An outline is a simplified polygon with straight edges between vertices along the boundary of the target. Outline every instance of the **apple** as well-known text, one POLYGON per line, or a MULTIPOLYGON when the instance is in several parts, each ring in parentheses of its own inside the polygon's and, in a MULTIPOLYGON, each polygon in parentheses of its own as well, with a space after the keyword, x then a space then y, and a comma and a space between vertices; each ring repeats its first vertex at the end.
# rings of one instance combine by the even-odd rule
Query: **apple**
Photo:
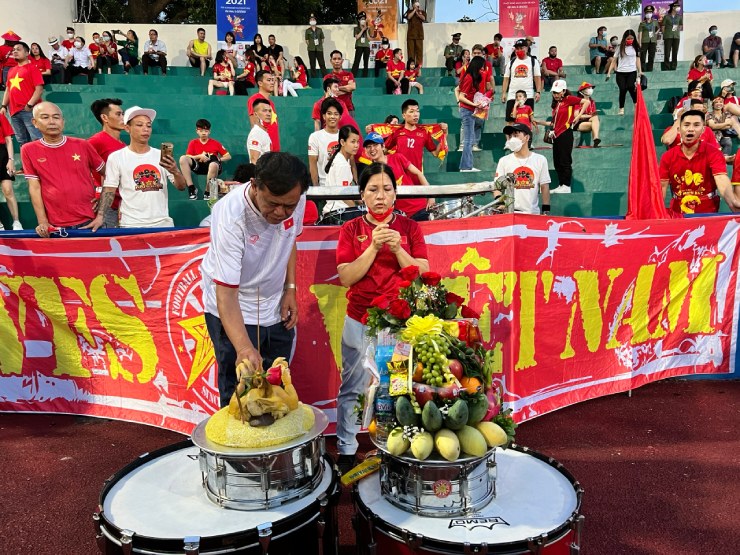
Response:
POLYGON ((434 396, 434 389, 431 385, 415 382, 413 384, 413 392, 420 407, 423 408, 425 404, 429 401, 433 400, 434 396))
POLYGON ((463 365, 459 360, 455 359, 450 359, 448 366, 450 373, 452 373, 458 381, 462 379, 463 375, 463 365))
POLYGON ((451 400, 456 399, 459 395, 461 389, 458 385, 454 384, 444 386, 436 388, 437 394, 441 399, 446 400, 451 400))

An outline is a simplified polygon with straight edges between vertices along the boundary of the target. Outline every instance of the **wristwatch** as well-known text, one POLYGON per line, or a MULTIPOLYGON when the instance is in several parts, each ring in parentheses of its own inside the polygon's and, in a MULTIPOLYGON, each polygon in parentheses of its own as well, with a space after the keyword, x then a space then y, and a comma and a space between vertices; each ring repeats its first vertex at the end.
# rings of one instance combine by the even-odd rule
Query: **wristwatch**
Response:
POLYGON ((297 287, 295 283, 286 283, 284 286, 284 290, 292 289, 296 291, 297 287))

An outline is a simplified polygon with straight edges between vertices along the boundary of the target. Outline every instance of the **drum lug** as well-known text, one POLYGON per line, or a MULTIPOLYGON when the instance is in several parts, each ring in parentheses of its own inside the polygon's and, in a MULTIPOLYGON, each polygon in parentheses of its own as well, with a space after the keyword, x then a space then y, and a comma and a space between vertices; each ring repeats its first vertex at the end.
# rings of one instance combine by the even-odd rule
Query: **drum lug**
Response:
POLYGON ((271 540, 272 532, 272 522, 267 522, 257 526, 258 540, 262 548, 262 554, 267 555, 269 546, 271 540))
POLYGON ((200 551, 200 536, 187 536, 183 538, 184 544, 184 553, 187 555, 199 555, 200 551))
POLYGON ((313 461, 310 444, 305 444, 302 449, 303 453, 303 462, 304 470, 305 474, 309 477, 313 477, 314 472, 313 469, 313 461))
POLYGON ((422 543, 423 539, 423 535, 419 534, 413 534, 406 530, 403 530, 402 535, 405 543, 410 549, 414 551, 418 550, 422 543))
POLYGON ((131 555, 133 548, 133 543, 132 543, 135 532, 127 529, 121 531, 120 543, 123 555, 131 555))
POLYGON ((496 486, 497 472, 496 451, 495 447, 492 455, 487 461, 488 472, 491 480, 493 492, 493 497, 496 498, 496 486))
POLYGON ((200 470, 202 477, 202 484, 204 487, 207 485, 208 465, 206 454, 205 452, 201 450, 198 455, 199 465, 200 470))
POLYGON ((325 514, 328 503, 328 497, 324 491, 318 496, 319 506, 319 517, 316 525, 318 536, 318 551, 319 555, 323 555, 324 551, 324 535, 326 524, 325 514))
POLYGON ((488 555, 488 547, 487 543, 483 543, 478 546, 472 547, 470 543, 465 543, 463 553, 466 555, 472 554, 483 555, 488 555))
POLYGON ((226 498, 226 471, 225 466, 220 460, 216 459, 215 477, 215 481, 216 487, 219 493, 220 498, 226 498))
POLYGON ((547 534, 542 534, 542 535, 528 539, 528 548, 531 554, 541 554, 546 541, 547 541, 547 534))
POLYGON ((93 518, 94 526, 96 534, 96 541, 98 548, 101 553, 106 553, 107 549, 106 541, 101 529, 100 518, 100 514, 96 512, 93 514, 93 518))
POLYGON ((570 546, 570 555, 576 555, 580 554, 581 536, 585 519, 585 515, 580 515, 572 522, 571 527, 574 531, 574 542, 570 546))
POLYGON ((264 464, 264 459, 260 469, 260 485, 263 492, 268 492, 270 488, 270 474, 271 466, 275 461, 271 461, 270 465, 264 464))

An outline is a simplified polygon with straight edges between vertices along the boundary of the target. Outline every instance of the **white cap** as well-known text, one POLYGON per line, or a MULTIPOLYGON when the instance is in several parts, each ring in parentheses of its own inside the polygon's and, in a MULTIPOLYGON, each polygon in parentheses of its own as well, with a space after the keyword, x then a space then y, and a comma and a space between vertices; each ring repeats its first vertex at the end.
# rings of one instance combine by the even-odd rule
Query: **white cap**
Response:
POLYGON ((152 109, 148 109, 142 108, 138 106, 134 106, 127 109, 124 113, 124 124, 128 124, 134 117, 142 115, 146 116, 153 122, 156 116, 156 111, 152 109))
POLYGON ((564 91, 567 89, 567 85, 566 81, 561 79, 562 80, 556 80, 553 84, 551 90, 551 92, 555 93, 559 93, 564 91))
POLYGON ((731 79, 726 79, 721 82, 721 88, 729 87, 732 86, 736 85, 736 82, 731 79))

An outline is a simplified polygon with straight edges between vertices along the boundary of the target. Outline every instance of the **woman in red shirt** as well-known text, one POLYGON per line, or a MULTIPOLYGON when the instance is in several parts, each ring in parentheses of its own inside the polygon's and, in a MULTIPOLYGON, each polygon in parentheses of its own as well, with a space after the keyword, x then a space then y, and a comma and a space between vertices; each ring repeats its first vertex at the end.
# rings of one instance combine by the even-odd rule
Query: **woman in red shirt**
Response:
POLYGON ((385 70, 388 62, 392 59, 392 52, 389 45, 389 38, 383 38, 381 44, 380 48, 376 51, 375 58, 375 67, 374 69, 375 77, 379 76, 381 70, 385 70))
POLYGON ((551 91, 553 99, 552 104, 552 119, 545 124, 552 128, 549 132, 553 146, 553 161, 558 176, 559 186, 550 193, 570 193, 572 176, 572 152, 574 140, 572 124, 578 119, 580 113, 588 109, 590 102, 588 98, 581 98, 573 95, 568 91, 566 81, 558 79, 553 85, 551 91))
POLYGON ((209 80, 208 89, 208 95, 213 95, 213 88, 228 88, 230 96, 234 96, 234 79, 235 71, 230 61, 226 58, 224 50, 219 50, 215 57, 213 69, 213 78, 209 80))
POLYGON ((396 48, 393 52, 393 58, 387 65, 386 70, 387 74, 386 85, 386 94, 393 94, 396 90, 400 89, 401 94, 408 94, 409 90, 409 81, 405 76, 405 64, 403 61, 403 52, 401 48, 396 48))
POLYGON ((31 53, 29 59, 40 71, 46 84, 50 83, 51 77, 51 64, 49 59, 45 55, 39 44, 34 42, 30 45, 31 53))
POLYGON ((713 98, 713 86, 712 88, 713 77, 711 69, 706 67, 706 59, 704 55, 697 55, 687 75, 687 82, 697 81, 701 84, 702 96, 705 100, 709 100, 713 98))
POLYGON ((295 97, 299 95, 294 91, 307 87, 307 69, 304 62, 300 56, 294 56, 294 65, 291 71, 293 79, 293 81, 287 79, 283 80, 282 89, 282 94, 285 98, 289 94, 295 97))
POLYGON ((459 83, 467 68, 471 58, 470 51, 466 49, 464 49, 461 54, 460 59, 459 57, 455 63, 455 73, 456 83, 460 84, 459 83))
POLYGON ((247 95, 247 89, 256 86, 255 79, 258 63, 254 51, 250 48, 246 48, 244 56, 244 66, 241 74, 236 77, 235 86, 235 93, 238 95, 247 95))
POLYGON ((107 67, 107 73, 111 75, 111 70, 113 66, 118 65, 118 47, 110 32, 104 30, 101 36, 99 46, 99 55, 96 60, 96 64, 98 73, 102 73, 103 68, 107 67))
POLYGON ((481 103, 475 100, 476 93, 485 93, 485 82, 482 75, 486 69, 485 58, 477 56, 470 61, 457 89, 457 95, 459 106, 459 112, 461 120, 461 129, 463 148, 459 168, 461 172, 481 171, 473 167, 473 145, 480 142, 484 119, 475 116, 475 109, 481 107, 481 103))

